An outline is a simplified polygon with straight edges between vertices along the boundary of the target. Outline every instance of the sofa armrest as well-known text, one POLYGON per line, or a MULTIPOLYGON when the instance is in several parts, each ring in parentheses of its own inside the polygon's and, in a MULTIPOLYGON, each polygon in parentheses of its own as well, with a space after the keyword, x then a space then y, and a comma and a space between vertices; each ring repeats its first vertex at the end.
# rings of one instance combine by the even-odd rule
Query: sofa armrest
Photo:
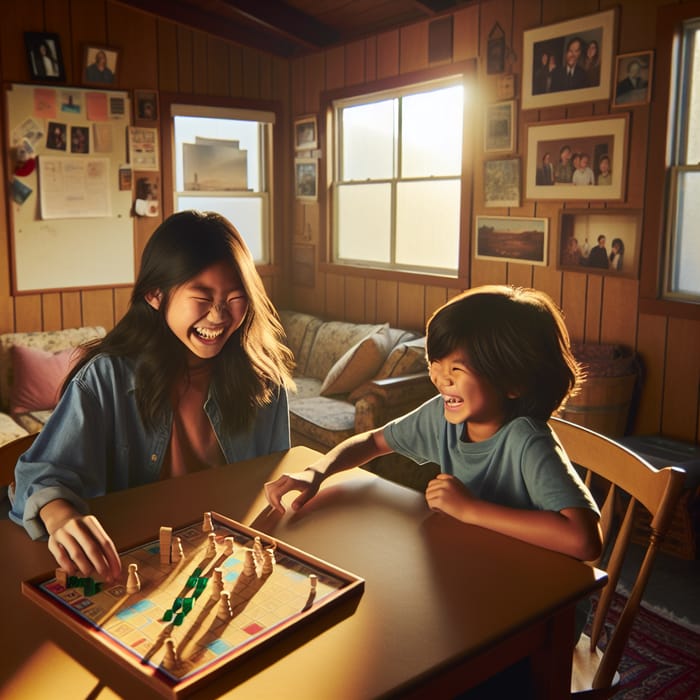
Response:
POLYGON ((411 411, 433 396, 437 392, 427 372, 413 374, 367 382, 355 403, 355 432, 362 432, 380 427, 386 423, 411 411))

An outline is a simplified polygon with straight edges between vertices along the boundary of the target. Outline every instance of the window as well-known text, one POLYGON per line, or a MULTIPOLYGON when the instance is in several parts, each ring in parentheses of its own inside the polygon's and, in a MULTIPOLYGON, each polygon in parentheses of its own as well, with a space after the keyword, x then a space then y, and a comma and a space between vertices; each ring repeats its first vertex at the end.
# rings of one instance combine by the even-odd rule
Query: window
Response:
POLYGON ((671 299, 700 302, 700 276, 696 273, 700 267, 700 235, 697 228, 697 222, 700 218, 700 85, 697 80, 700 75, 700 17, 684 23, 681 38, 679 61, 672 97, 672 112, 676 118, 671 122, 671 182, 668 215, 664 297, 671 299))
POLYGON ((334 102, 333 109, 336 140, 335 171, 333 186, 333 259, 335 263, 457 276, 459 255, 464 88, 461 78, 446 80, 334 102))
POLYGON ((273 112, 174 104, 170 106, 174 132, 174 160, 175 174, 174 211, 195 209, 218 212, 230 220, 243 236, 256 262, 261 264, 270 262, 271 200, 269 175, 271 168, 273 112))

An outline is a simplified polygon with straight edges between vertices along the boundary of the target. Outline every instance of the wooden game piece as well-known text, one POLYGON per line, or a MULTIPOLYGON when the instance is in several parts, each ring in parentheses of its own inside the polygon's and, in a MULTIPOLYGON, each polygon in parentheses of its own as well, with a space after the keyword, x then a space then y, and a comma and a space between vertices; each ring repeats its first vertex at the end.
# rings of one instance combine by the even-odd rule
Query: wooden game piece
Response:
POLYGON ((224 587, 223 578, 223 568, 217 567, 213 569, 212 592, 211 599, 215 601, 219 600, 224 587))
POLYGON ((224 590, 220 592, 219 607, 217 613, 217 617, 224 620, 228 620, 232 618, 233 614, 232 609, 230 603, 230 593, 224 590))
POLYGON ((245 552, 244 564, 243 573, 249 576, 255 574, 255 567, 254 554, 252 550, 248 548, 245 552))
POLYGON ((310 574, 309 576, 310 590, 311 592, 315 593, 317 589, 317 586, 318 578, 316 574, 310 574))
POLYGON ((261 538, 257 535, 254 539, 253 549, 256 559, 262 558, 263 548, 261 538))
POLYGON ((136 563, 130 563, 128 569, 128 573, 126 585, 126 590, 127 594, 131 594, 135 593, 139 591, 141 587, 141 583, 140 578, 138 572, 138 567, 136 563))
POLYGON ((160 553, 160 564, 167 564, 171 563, 172 527, 162 526, 159 533, 160 553))
POLYGON ((69 587, 68 586, 68 575, 66 571, 59 567, 55 571, 55 577, 58 583, 65 588, 69 587))
POLYGON ((224 537, 224 555, 228 556, 232 555, 234 551, 234 541, 233 537, 224 537))
POLYGON ((267 575, 271 574, 273 570, 273 566, 274 556, 273 557, 274 550, 270 548, 266 548, 263 553, 263 560, 261 572, 263 575, 267 575))
POLYGON ((211 512, 204 512, 203 518, 202 531, 208 533, 213 532, 214 528, 212 520, 212 516, 211 512))
POLYGON ((208 535, 208 545, 206 553, 206 557, 210 558, 216 556, 217 552, 215 539, 216 537, 215 533, 211 532, 208 535))
POLYGON ((171 561, 174 562, 178 561, 184 558, 184 552, 181 537, 175 537, 172 542, 171 547, 171 561))
POLYGON ((166 668, 175 669, 179 667, 180 663, 179 656, 176 648, 174 639, 172 637, 168 637, 165 641, 165 655, 163 660, 163 664, 166 668))

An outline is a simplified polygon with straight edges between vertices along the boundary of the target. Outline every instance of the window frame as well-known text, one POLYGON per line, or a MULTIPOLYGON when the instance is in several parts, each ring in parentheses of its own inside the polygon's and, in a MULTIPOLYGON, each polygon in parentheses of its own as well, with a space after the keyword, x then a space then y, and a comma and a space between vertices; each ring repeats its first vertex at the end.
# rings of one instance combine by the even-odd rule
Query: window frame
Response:
POLYGON ((280 253, 283 249, 282 233, 276 223, 282 210, 282 188, 274 185, 283 181, 283 160, 281 152, 282 142, 280 130, 282 109, 279 102, 267 100, 253 100, 241 98, 224 98, 176 93, 160 93, 161 110, 160 121, 162 140, 162 188, 163 214, 165 218, 174 212, 175 188, 175 138, 174 119, 171 115, 171 105, 184 105, 204 109, 210 108, 217 109, 273 113, 275 118, 271 125, 271 143, 268 148, 266 164, 269 206, 267 211, 268 225, 268 240, 263 242, 263 248, 268 250, 268 263, 256 263, 256 268, 261 275, 275 275, 281 273, 280 253))
POLYGON ((647 175, 645 191, 645 215, 640 282, 640 312, 696 320, 700 320, 700 303, 683 298, 672 298, 666 291, 666 268, 670 243, 667 210, 675 209, 671 200, 672 168, 678 165, 676 148, 679 144, 671 139, 670 128, 677 128, 676 116, 671 102, 677 82, 677 70, 685 21, 700 17, 700 2, 695 0, 684 4, 660 7, 657 11, 657 31, 655 92, 649 125, 649 145, 647 173, 658 173, 658 178, 647 175))
POLYGON ((335 207, 333 199, 333 178, 337 165, 335 161, 336 147, 334 129, 334 103, 338 100, 349 100, 394 91, 410 91, 410 87, 450 78, 461 79, 466 93, 472 92, 476 74, 476 60, 470 59, 441 66, 373 81, 350 87, 327 91, 321 94, 321 123, 324 127, 323 140, 328 157, 321 161, 320 181, 324 183, 325 197, 320 198, 322 230, 321 235, 320 270, 329 273, 366 277, 369 270, 378 280, 409 281, 414 283, 463 288, 468 285, 469 271, 469 252, 471 248, 471 233, 473 174, 473 150, 477 134, 469 129, 467 125, 474 122, 475 111, 473 101, 465 100, 463 120, 460 221, 458 265, 456 276, 435 272, 402 270, 377 266, 371 263, 357 265, 332 261, 335 207))

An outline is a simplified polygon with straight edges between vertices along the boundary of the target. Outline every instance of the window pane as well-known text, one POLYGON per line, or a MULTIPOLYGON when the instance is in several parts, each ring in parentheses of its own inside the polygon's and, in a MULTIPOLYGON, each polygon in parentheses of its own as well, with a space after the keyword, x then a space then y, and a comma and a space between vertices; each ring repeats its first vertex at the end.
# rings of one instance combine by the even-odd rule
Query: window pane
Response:
POLYGON ((399 264, 445 270, 456 271, 459 257, 460 192, 461 186, 460 180, 424 181, 399 183, 397 198, 397 227, 396 260, 399 264))
POLYGON ((689 35, 694 49, 690 62, 689 81, 689 95, 687 121, 687 152, 684 164, 700 164, 700 86, 699 82, 700 70, 700 30, 696 30, 689 35))
POLYGON ((181 211, 191 209, 216 212, 227 218, 236 228, 240 232, 249 248, 256 263, 268 263, 267 251, 263 248, 264 212, 264 200, 261 196, 253 197, 218 197, 196 196, 177 196, 176 201, 176 210, 181 211))
POLYGON ((700 221, 700 172, 696 171, 678 173, 677 190, 675 245, 673 252, 671 282, 671 293, 700 295, 700 277, 697 272, 700 268, 700 237, 697 232, 696 222, 700 221))
POLYGON ((341 110, 342 126, 342 140, 341 180, 389 179, 394 175, 394 136, 395 110, 396 100, 392 99, 361 105, 347 107, 341 110))
POLYGON ((341 260, 368 261, 390 263, 391 202, 391 185, 386 183, 364 185, 342 185, 337 187, 338 234, 337 239, 337 258, 341 260))
POLYGON ((462 85, 404 97, 402 105, 402 178, 452 175, 460 175, 462 162, 462 130, 463 90, 462 85))
POLYGON ((263 190, 260 169, 260 123, 256 121, 246 121, 229 119, 175 116, 174 120, 176 163, 176 190, 180 191, 201 189, 218 190, 250 190, 257 193, 263 190))

